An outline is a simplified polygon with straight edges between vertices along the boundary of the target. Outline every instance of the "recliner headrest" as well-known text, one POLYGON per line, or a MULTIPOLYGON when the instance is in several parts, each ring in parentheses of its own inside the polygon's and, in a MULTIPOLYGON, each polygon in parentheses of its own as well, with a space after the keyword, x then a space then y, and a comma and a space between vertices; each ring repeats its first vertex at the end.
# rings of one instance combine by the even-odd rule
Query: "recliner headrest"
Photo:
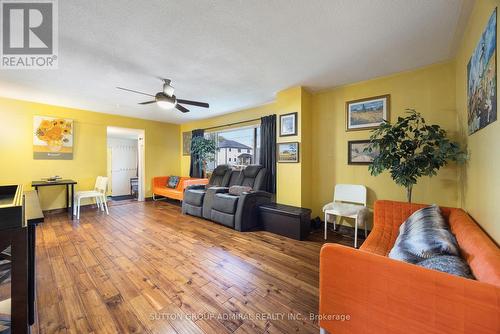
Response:
POLYGON ((243 171, 244 177, 247 178, 255 178, 260 171, 263 167, 262 165, 248 165, 243 171))
POLYGON ((219 176, 224 176, 229 169, 230 167, 227 165, 219 165, 213 170, 213 174, 219 176))

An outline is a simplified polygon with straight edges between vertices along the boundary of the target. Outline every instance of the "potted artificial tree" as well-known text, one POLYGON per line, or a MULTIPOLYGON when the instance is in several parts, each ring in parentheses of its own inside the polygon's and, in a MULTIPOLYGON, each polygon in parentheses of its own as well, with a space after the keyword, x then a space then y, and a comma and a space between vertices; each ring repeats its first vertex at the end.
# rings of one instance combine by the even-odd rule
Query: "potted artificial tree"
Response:
POLYGON ((207 163, 215 160, 215 155, 217 147, 215 140, 201 136, 202 137, 193 137, 191 145, 191 150, 196 158, 196 163, 201 164, 202 168, 202 177, 206 179, 207 169, 207 163))
POLYGON ((427 125, 421 115, 413 109, 407 109, 408 115, 404 117, 399 117, 395 125, 385 122, 372 132, 370 139, 371 145, 365 149, 369 152, 378 151, 380 152, 369 166, 370 174, 376 176, 386 170, 390 172, 392 178, 397 184, 406 188, 408 202, 412 201, 412 190, 418 179, 423 176, 435 176, 440 168, 447 165, 449 161, 464 162, 467 156, 457 143, 447 138, 446 131, 437 125, 427 125))

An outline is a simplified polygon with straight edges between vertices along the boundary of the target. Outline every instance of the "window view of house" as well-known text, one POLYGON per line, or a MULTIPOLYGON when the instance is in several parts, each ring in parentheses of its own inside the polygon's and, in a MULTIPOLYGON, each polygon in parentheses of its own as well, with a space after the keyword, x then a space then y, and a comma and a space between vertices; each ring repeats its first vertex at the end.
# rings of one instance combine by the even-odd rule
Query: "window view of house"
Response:
POLYGON ((207 168, 208 171, 212 171, 216 166, 223 164, 227 164, 235 166, 247 166, 251 164, 259 164, 260 134, 260 126, 252 126, 222 131, 210 132, 206 133, 205 137, 214 139, 216 141, 218 149, 213 161, 208 163, 207 168))

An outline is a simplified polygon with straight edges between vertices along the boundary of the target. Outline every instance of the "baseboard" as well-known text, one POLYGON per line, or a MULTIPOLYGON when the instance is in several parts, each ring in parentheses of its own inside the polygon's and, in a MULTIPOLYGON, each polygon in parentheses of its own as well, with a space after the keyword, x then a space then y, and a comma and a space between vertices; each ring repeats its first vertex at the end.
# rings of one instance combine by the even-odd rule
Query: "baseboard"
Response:
MULTIPOLYGON (((65 208, 58 208, 56 209, 42 210, 45 215, 54 215, 63 213, 67 213, 67 209, 65 208)), ((87 204, 83 205, 80 205, 81 209, 97 209, 97 205, 95 204, 87 204)))
POLYGON ((160 201, 175 205, 180 207, 181 205, 182 207, 182 201, 173 199, 158 195, 155 195, 155 199, 154 199, 151 197, 149 197, 145 198, 145 201, 160 201))
MULTIPOLYGON (((333 224, 330 223, 326 226, 328 226, 328 230, 343 235, 354 236, 355 228, 350 226, 337 224, 335 231, 333 228, 333 224)), ((319 227, 312 226, 312 231, 323 231, 324 227, 324 221, 321 221, 319 227)), ((358 237, 365 239, 364 238, 364 227, 360 228, 358 228, 358 237)), ((370 229, 367 230, 367 235, 369 235, 370 231, 370 229)))
MULTIPOLYGON (((342 225, 337 225, 336 228, 335 232, 344 235, 350 235, 354 236, 355 230, 353 227, 342 225)), ((364 227, 362 228, 358 228, 358 237, 364 238, 364 227)), ((328 226, 329 230, 333 230, 333 224, 329 224, 328 226)), ((370 232, 370 230, 367 230, 367 236, 370 232)))
POLYGON ((118 196, 112 196, 110 197, 112 201, 129 200, 135 199, 137 198, 132 195, 122 195, 118 196))

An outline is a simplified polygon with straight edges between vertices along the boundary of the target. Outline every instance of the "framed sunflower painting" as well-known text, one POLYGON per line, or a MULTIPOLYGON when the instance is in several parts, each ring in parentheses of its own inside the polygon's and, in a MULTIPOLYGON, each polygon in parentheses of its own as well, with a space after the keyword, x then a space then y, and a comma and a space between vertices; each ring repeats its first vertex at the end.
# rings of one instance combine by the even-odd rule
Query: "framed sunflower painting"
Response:
POLYGON ((33 151, 33 158, 40 160, 73 160, 73 120, 71 119, 58 118, 42 116, 34 116, 33 151))

